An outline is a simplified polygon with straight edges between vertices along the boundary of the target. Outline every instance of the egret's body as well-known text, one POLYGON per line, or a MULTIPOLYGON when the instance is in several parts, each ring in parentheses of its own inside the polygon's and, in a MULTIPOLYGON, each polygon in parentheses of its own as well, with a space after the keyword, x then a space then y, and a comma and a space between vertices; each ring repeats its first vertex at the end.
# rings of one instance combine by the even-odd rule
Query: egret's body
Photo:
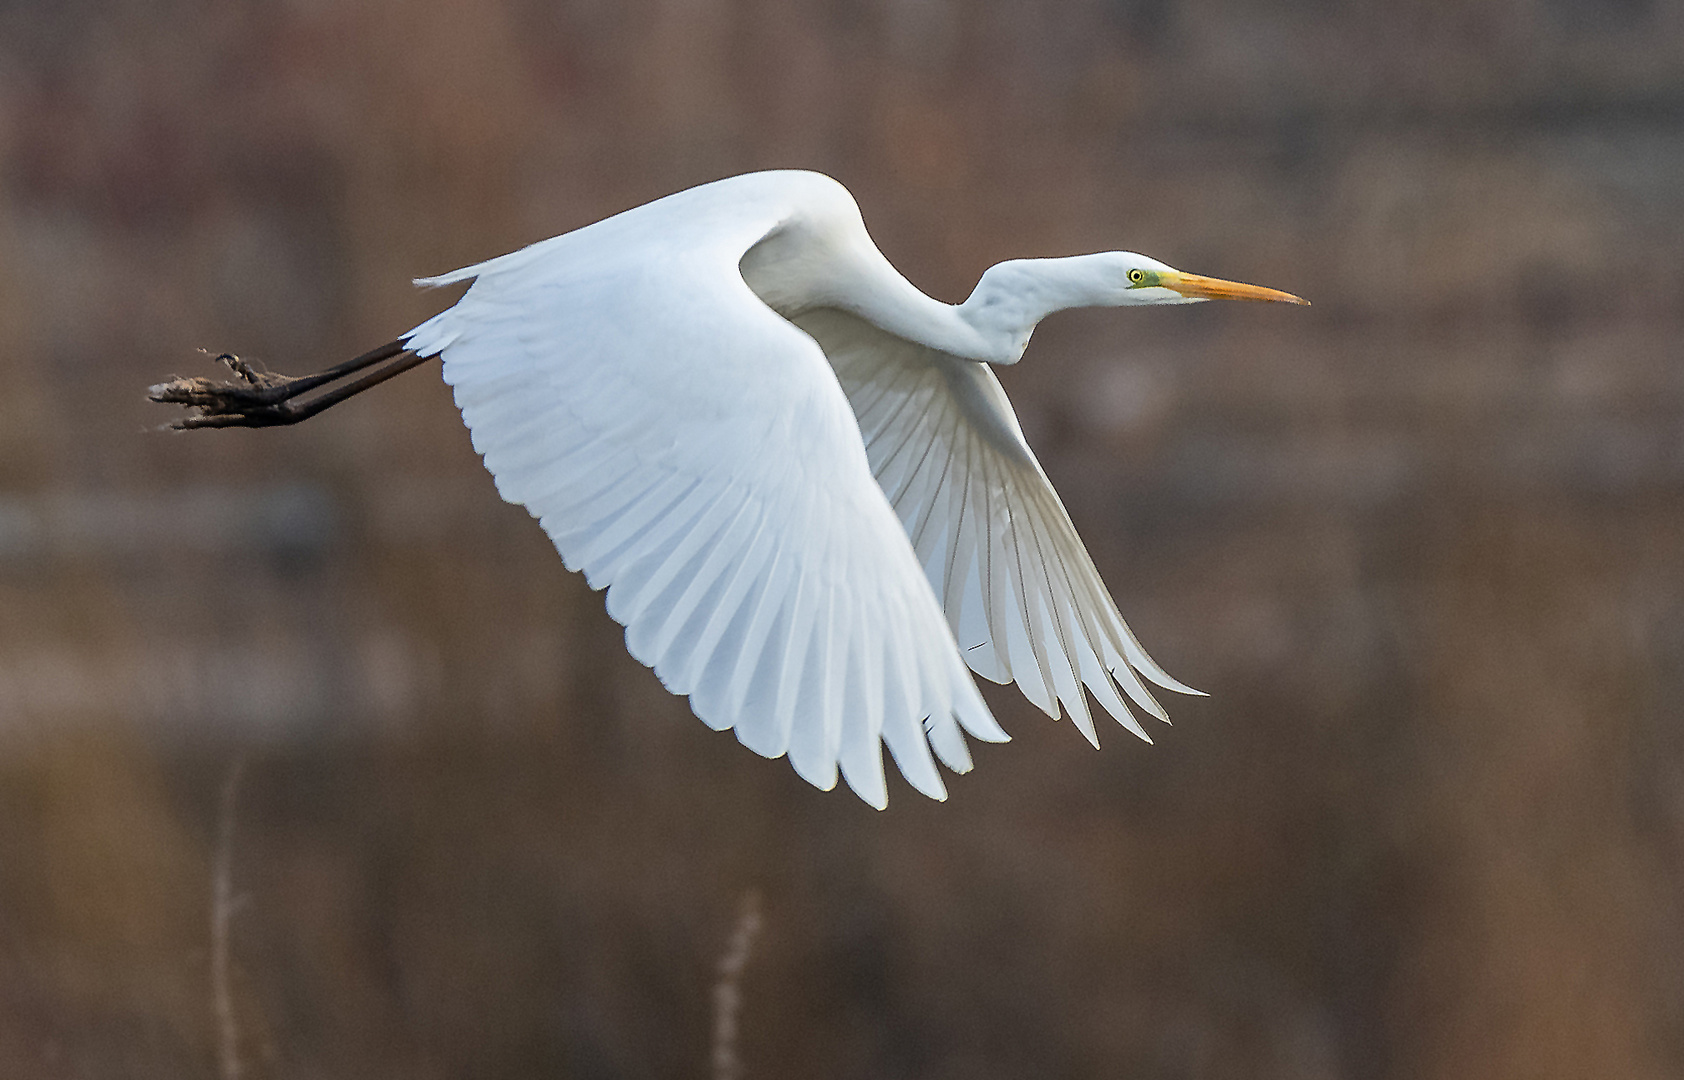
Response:
POLYGON ((626 631, 628 649, 706 722, 769 758, 787 754, 800 776, 825 789, 841 774, 866 802, 886 804, 882 744, 914 787, 937 799, 946 796, 934 759, 961 773, 971 766, 964 736, 1005 741, 966 669, 1019 688, 1051 716, 1065 709, 1097 745, 1083 687, 1117 720, 1146 739, 1124 700, 1167 720, 1143 682, 1192 693, 1153 662, 1130 634, 1031 450, 989 365, 1016 363, 1040 318, 1061 308, 1183 302, 1215 296, 1293 300, 1285 294, 1194 277, 1129 252, 995 265, 962 305, 938 303, 904 280, 871 243, 853 199, 838 182, 810 172, 745 175, 688 190, 541 243, 422 283, 473 282, 463 298, 401 339, 417 358, 442 354, 445 377, 502 496, 536 515, 571 569, 582 570, 626 631))

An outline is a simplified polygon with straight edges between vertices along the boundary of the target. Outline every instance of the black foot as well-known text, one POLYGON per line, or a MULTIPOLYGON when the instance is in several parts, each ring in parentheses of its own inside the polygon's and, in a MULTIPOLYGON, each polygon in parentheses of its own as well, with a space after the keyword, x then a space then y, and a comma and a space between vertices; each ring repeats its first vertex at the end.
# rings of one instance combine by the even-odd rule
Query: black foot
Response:
POLYGON ((312 377, 295 378, 257 370, 234 354, 224 353, 215 358, 231 369, 237 380, 219 382, 200 377, 179 378, 149 387, 149 399, 160 403, 184 405, 195 411, 190 415, 169 425, 178 430, 206 427, 243 426, 275 426, 296 423, 307 415, 290 400, 319 383, 312 377))
POLYGON ((414 355, 400 339, 312 376, 292 377, 260 371, 233 354, 224 353, 215 358, 233 370, 235 381, 217 382, 204 378, 178 378, 148 388, 150 401, 187 406, 193 412, 169 426, 178 430, 238 426, 257 427, 289 425, 305 420, 329 407, 424 362, 427 358, 414 355), (324 392, 302 401, 300 396, 320 387, 324 392), (350 382, 342 381, 352 374, 374 368, 350 382))

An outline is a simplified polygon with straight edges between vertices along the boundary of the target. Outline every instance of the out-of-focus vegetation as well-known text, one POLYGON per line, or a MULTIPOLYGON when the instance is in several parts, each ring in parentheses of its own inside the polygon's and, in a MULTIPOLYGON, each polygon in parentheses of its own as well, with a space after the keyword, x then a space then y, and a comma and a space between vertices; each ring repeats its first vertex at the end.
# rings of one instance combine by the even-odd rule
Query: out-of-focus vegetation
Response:
POLYGON ((697 1077, 707 1070, 710 980, 744 889, 760 889, 766 927, 742 982, 746 1077, 1654 1078, 1684 1074, 1684 6, 1665 0, 1438 0, 1279 7, 1249 0, 469 2, 116 2, 0 5, 0 1073, 10 1078, 215 1076, 210 920, 218 796, 230 760, 247 757, 232 858, 231 996, 248 1077, 697 1077), (171 373, 207 373, 201 346, 304 372, 390 339, 451 299, 407 284, 695 183, 771 165, 818 167, 850 185, 885 253, 932 294, 956 301, 991 261, 1119 247, 1312 297, 1313 309, 1225 307, 1057 315, 1003 381, 1123 609, 1159 660, 1213 697, 1180 703, 1154 748, 1113 729, 1101 754, 1008 691, 988 691, 1015 744, 988 748, 942 806, 897 785, 883 815, 711 734, 624 653, 618 631, 521 510, 501 504, 430 367, 294 430, 163 435, 142 388, 171 373))

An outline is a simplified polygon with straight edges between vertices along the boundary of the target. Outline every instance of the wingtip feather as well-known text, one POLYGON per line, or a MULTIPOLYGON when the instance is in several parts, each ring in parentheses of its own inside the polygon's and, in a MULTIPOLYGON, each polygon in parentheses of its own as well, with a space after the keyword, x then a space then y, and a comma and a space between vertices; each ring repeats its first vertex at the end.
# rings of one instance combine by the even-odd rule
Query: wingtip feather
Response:
POLYGON ((1189 686, 1161 672, 1156 675, 1151 671, 1144 672, 1151 681, 1163 688, 1189 696, 1206 697, 1210 696, 1208 693, 1189 686))

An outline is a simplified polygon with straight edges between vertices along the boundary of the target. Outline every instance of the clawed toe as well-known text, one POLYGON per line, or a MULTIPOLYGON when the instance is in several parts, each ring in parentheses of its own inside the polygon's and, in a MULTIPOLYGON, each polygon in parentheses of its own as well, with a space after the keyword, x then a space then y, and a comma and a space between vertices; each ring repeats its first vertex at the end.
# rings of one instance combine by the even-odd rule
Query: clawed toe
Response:
POLYGON ((215 359, 231 369, 235 381, 216 381, 201 377, 180 377, 149 387, 148 396, 154 402, 187 406, 191 414, 168 425, 175 430, 238 426, 261 427, 294 424, 426 360, 409 352, 400 339, 315 375, 292 377, 259 370, 232 353, 221 353, 215 359), (388 360, 394 361, 345 384, 340 380, 388 360), (320 387, 325 391, 301 402, 300 396, 320 387))
POLYGON ((257 370, 236 355, 224 353, 215 358, 230 368, 238 381, 216 381, 202 377, 179 378, 149 387, 148 395, 151 401, 187 406, 196 412, 170 425, 177 429, 213 426, 271 426, 295 422, 288 400, 317 384, 308 378, 295 378, 257 370))

